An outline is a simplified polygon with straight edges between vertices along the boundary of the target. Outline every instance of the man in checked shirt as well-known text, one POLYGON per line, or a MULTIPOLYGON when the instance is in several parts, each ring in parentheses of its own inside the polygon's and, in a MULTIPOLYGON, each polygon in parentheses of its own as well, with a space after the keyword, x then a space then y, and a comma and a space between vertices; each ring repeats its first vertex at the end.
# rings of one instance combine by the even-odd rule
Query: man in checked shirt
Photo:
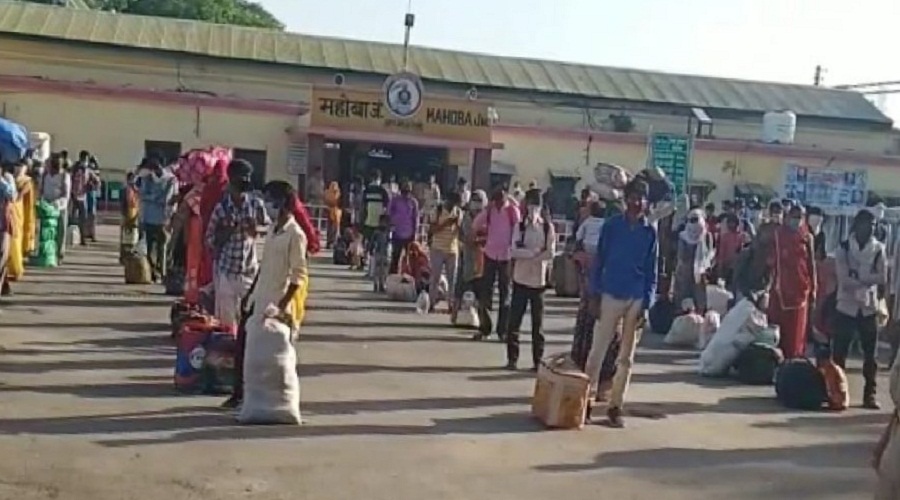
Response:
POLYGON ((258 269, 258 261, 256 247, 259 226, 268 226, 269 222, 262 199, 250 194, 253 166, 245 160, 236 159, 229 164, 228 171, 229 182, 227 191, 212 213, 205 235, 207 247, 213 249, 214 263, 215 315, 222 325, 236 332, 239 317, 241 299, 247 294, 258 269))

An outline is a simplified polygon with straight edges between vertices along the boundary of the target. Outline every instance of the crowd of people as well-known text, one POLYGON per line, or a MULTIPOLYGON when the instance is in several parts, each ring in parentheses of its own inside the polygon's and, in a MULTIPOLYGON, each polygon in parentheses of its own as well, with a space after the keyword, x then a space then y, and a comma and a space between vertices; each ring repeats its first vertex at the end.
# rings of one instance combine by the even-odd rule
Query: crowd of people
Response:
MULTIPOLYGON (((479 342, 495 334, 506 346, 506 369, 517 370, 520 358, 520 332, 526 312, 530 312, 532 370, 536 370, 544 356, 544 300, 559 240, 542 191, 535 186, 520 194, 498 185, 490 192, 470 190, 464 178, 443 197, 435 183, 422 200, 408 182, 385 183, 375 171, 363 189, 350 189, 350 210, 334 182, 322 194, 329 209, 330 234, 321 240, 299 196, 288 182, 269 182, 260 196, 252 192, 252 165, 240 159, 221 159, 202 171, 167 167, 161 159, 150 157, 129 174, 122 195, 122 258, 144 246, 154 281, 181 275, 185 301, 201 303, 208 294, 217 323, 238 334, 237 381, 225 407, 239 406, 242 396, 240 357, 247 339, 239 325, 255 315, 283 317, 295 330, 302 323, 309 283, 308 255, 316 253, 322 240, 371 277, 375 292, 391 293, 390 284, 410 284, 415 295, 429 297, 427 310, 433 312, 443 300, 455 322, 468 292, 474 293, 479 342), (255 253, 261 236, 266 240, 262 260, 255 253), (494 308, 494 289, 500 300, 494 308)), ((607 421, 612 427, 623 427, 624 408, 639 338, 652 310, 667 304, 677 314, 708 309, 707 284, 720 282, 737 300, 750 299, 780 331, 779 348, 786 359, 807 358, 810 347, 843 368, 854 340, 858 339, 864 355, 862 407, 876 409, 878 331, 887 316, 888 261, 878 210, 861 209, 853 219, 848 236, 830 256, 826 250, 822 211, 791 200, 773 201, 764 211, 756 199, 723 202, 721 213, 712 204, 675 212, 668 203, 671 186, 654 168, 627 179, 618 197, 605 198, 586 188, 578 205, 574 231, 563 252, 579 270, 581 303, 576 317, 572 356, 589 378, 591 395, 608 402, 607 421)), ((0 184, 0 224, 3 284, 22 277, 24 256, 34 253, 38 223, 33 210, 40 201, 57 207, 60 228, 77 227, 82 246, 94 238, 99 184, 98 162, 85 150, 71 166, 64 151, 37 165, 22 161, 5 169, 0 184)), ((65 257, 66 230, 61 230, 55 243, 60 260, 65 257)), ((898 424, 895 413, 882 450, 890 446, 898 424)))
POLYGON ((11 283, 24 278, 26 263, 38 253, 41 227, 40 221, 49 215, 56 230, 52 235, 52 261, 57 264, 64 259, 67 247, 71 242, 83 245, 96 241, 96 217, 99 205, 101 184, 98 161, 89 151, 81 151, 73 163, 67 150, 52 154, 46 161, 34 160, 26 157, 17 161, 4 163, 0 178, 0 232, 3 236, 0 248, 0 280, 3 296, 12 294, 11 283), (44 210, 38 210, 42 207, 51 207, 44 210))

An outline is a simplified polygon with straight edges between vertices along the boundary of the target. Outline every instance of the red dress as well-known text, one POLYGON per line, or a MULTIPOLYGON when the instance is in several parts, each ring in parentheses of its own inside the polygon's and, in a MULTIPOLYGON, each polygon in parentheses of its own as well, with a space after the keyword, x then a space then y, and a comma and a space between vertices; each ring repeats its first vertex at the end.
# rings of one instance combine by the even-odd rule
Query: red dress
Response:
POLYGON ((812 257, 811 236, 804 226, 797 231, 781 225, 774 229, 773 247, 771 250, 769 263, 774 272, 773 286, 769 301, 768 318, 770 323, 779 326, 781 335, 780 346, 786 359, 803 358, 806 352, 809 298, 815 290, 816 278, 809 264, 812 257))
MULTIPOLYGON (((199 235, 204 234, 216 205, 220 202, 227 188, 228 182, 227 168, 228 162, 221 159, 214 167, 213 172, 207 179, 200 197, 199 212, 199 220, 194 222, 199 224, 199 235)), ((213 254, 211 249, 207 248, 204 243, 197 276, 197 288, 202 288, 210 284, 213 279, 213 254)))

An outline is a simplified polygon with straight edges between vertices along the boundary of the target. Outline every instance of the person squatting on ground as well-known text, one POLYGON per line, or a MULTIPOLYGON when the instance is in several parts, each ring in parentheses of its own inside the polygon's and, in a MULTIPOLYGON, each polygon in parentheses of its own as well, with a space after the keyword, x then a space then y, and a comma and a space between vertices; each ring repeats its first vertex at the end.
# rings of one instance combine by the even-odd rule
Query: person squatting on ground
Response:
POLYGON ((865 381, 863 396, 863 407, 871 409, 880 409, 876 397, 878 328, 877 317, 880 302, 879 287, 887 284, 886 248, 874 235, 876 220, 872 213, 863 209, 854 218, 848 239, 842 243, 836 251, 835 262, 838 285, 837 292, 835 323, 832 334, 832 354, 836 363, 844 369, 852 341, 858 336, 864 355, 863 373, 865 381))
POLYGON ((616 334, 617 325, 622 322, 622 342, 608 410, 609 424, 614 427, 623 427, 622 410, 630 379, 639 335, 656 288, 657 278, 658 241, 656 231, 645 216, 649 187, 642 180, 633 180, 624 189, 626 210, 624 214, 611 217, 605 222, 599 247, 588 284, 590 294, 599 313, 591 349, 586 365, 586 373, 590 378, 591 392, 596 392, 602 363, 608 349, 616 334))
MULTIPOLYGON (((770 323, 780 326, 780 348, 787 360, 806 356, 807 345, 807 329, 809 309, 815 302, 817 283, 813 244, 813 238, 805 221, 805 212, 802 206, 797 205, 790 208, 783 223, 772 226, 771 241, 768 247, 767 260, 770 272, 773 276, 767 314, 770 323)), ((761 227, 760 238, 764 237, 765 231, 761 227)))
POLYGON ((140 211, 142 230, 145 240, 148 260, 150 264, 152 281, 156 282, 166 275, 168 235, 166 229, 172 210, 172 201, 175 197, 177 188, 174 176, 164 171, 159 159, 149 158, 145 164, 148 173, 138 179, 140 202, 140 211))
MULTIPOLYGON (((435 209, 429 224, 430 246, 430 259, 432 275, 436 278, 431 280, 429 294, 431 298, 430 308, 433 312, 439 297, 438 288, 441 274, 446 271, 449 292, 455 291, 459 250, 459 235, 462 216, 462 211, 459 207, 459 195, 454 192, 449 192, 446 200, 435 209)), ((447 300, 451 314, 455 306, 452 294, 448 293, 447 300)))
POLYGON ((484 263, 478 309, 480 326, 480 333, 475 335, 474 340, 482 340, 490 336, 493 324, 489 312, 492 305, 494 284, 496 283, 499 291, 499 311, 496 326, 497 334, 503 341, 508 333, 510 305, 511 263, 511 249, 515 229, 521 219, 520 211, 510 200, 505 188, 501 186, 493 192, 490 205, 476 217, 473 223, 474 232, 485 234, 484 263))
MULTIPOLYGON (((264 187, 265 209, 268 218, 272 223, 265 238, 265 251, 259 265, 259 270, 246 296, 241 302, 241 315, 244 322, 251 316, 265 313, 270 306, 275 306, 279 315, 283 315, 295 333, 300 326, 302 308, 302 291, 309 278, 307 252, 307 236, 294 217, 292 209, 296 195, 292 186, 284 181, 272 181, 264 187)), ((235 382, 233 394, 222 406, 229 408, 237 407, 243 399, 243 361, 247 341, 245 328, 238 328, 238 347, 235 359, 235 382)))
POLYGON ((510 326, 507 335, 507 369, 516 370, 520 353, 519 332, 526 309, 531 309, 532 367, 536 371, 544 352, 543 322, 544 318, 544 295, 547 283, 547 269, 555 254, 556 236, 553 224, 541 215, 542 204, 539 190, 530 190, 525 196, 526 210, 525 218, 517 225, 513 237, 513 245, 511 256, 514 262, 512 279, 513 285, 511 304, 510 326))
POLYGON ((243 160, 233 160, 228 167, 228 176, 229 180, 227 193, 215 207, 205 232, 205 240, 207 247, 213 250, 214 266, 215 315, 222 325, 236 331, 239 316, 241 300, 247 293, 258 270, 257 252, 256 247, 259 226, 268 226, 269 221, 262 200, 250 194, 253 165, 243 160))
POLYGON ((412 185, 406 180, 400 185, 400 194, 391 198, 388 209, 392 232, 392 247, 390 273, 394 274, 398 272, 398 267, 401 254, 415 240, 418 233, 419 215, 419 203, 412 194, 412 185))

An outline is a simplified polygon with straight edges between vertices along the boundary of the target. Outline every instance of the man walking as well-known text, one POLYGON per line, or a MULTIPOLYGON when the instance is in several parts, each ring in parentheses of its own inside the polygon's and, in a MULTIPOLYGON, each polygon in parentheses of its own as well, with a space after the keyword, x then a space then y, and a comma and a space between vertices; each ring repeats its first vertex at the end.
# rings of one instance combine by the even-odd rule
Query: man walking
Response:
POLYGON ((151 280, 155 283, 166 275, 167 239, 167 233, 165 228, 169 220, 171 206, 171 202, 177 192, 174 177, 164 171, 159 160, 155 158, 149 158, 145 165, 149 171, 140 181, 139 187, 141 226, 145 240, 148 260, 151 268, 151 280))
POLYGON ((530 307, 531 317, 532 349, 533 369, 536 371, 544 352, 544 337, 542 328, 544 316, 544 295, 546 287, 548 267, 554 256, 556 245, 556 234, 553 224, 542 216, 542 207, 540 190, 531 190, 525 196, 526 212, 524 220, 518 224, 514 233, 511 256, 515 263, 512 278, 513 284, 510 325, 507 337, 507 369, 516 370, 520 352, 519 333, 526 309, 530 307))
POLYGON ((473 222, 474 232, 485 234, 484 260, 479 309, 480 332, 474 336, 474 340, 483 340, 490 336, 493 326, 489 312, 493 299, 493 289, 496 282, 499 292, 500 309, 498 315, 496 331, 499 337, 504 341, 508 332, 510 304, 510 290, 511 250, 515 229, 521 219, 519 210, 510 200, 505 187, 499 186, 493 192, 490 205, 477 216, 473 222))
POLYGON ((442 273, 446 271, 448 286, 447 300, 450 312, 454 311, 455 304, 453 298, 455 287, 459 250, 459 240, 460 226, 463 215, 459 203, 459 194, 451 191, 442 205, 436 208, 429 225, 429 233, 431 237, 430 249, 431 279, 429 294, 431 298, 430 307, 433 312, 435 308, 438 295, 438 286, 442 273))
POLYGON ((658 248, 657 233, 645 215, 649 186, 641 180, 633 180, 624 189, 626 209, 625 213, 611 217, 604 224, 592 272, 587 284, 589 293, 599 311, 598 320, 594 330, 592 347, 586 365, 586 372, 590 378, 591 391, 596 391, 601 365, 621 320, 622 326, 622 340, 608 413, 610 426, 623 427, 622 409, 630 380, 639 333, 656 289, 658 248))

